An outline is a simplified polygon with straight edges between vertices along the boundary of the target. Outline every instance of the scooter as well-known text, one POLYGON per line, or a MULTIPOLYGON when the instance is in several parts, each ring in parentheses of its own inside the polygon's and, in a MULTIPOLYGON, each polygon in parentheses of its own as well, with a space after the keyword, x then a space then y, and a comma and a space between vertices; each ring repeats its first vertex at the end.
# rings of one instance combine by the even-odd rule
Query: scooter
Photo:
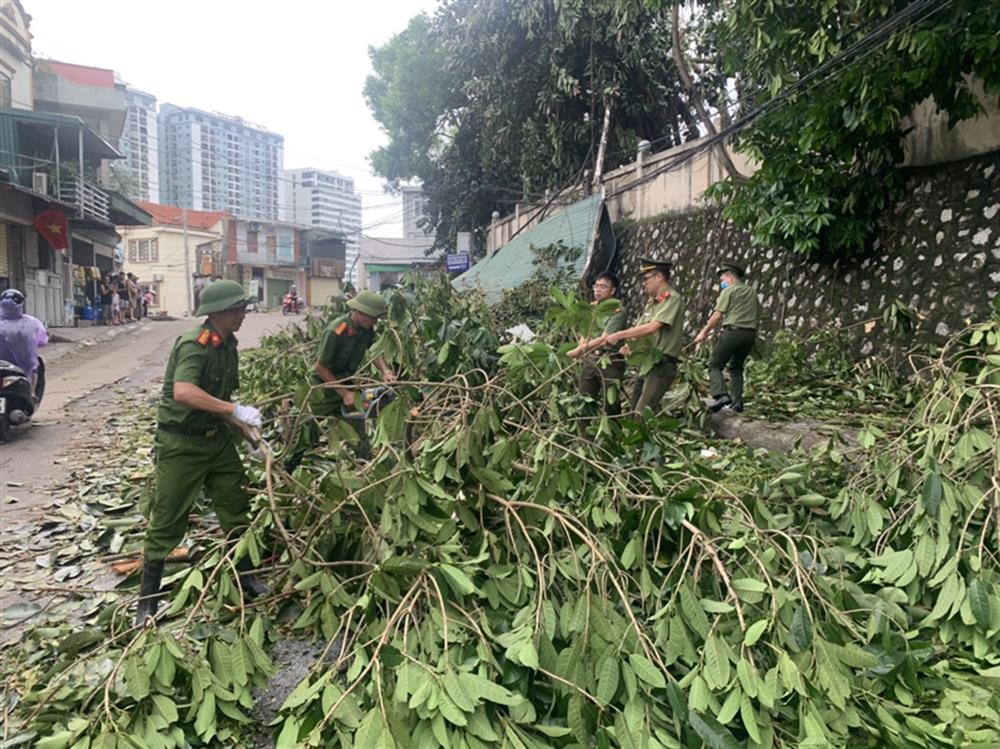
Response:
POLYGON ((32 392, 31 382, 22 369, 8 361, 0 360, 0 442, 7 441, 12 427, 28 423, 40 404, 45 388, 45 373, 44 362, 39 357, 34 395, 32 392))
POLYGON ((305 304, 302 297, 294 296, 294 297, 290 294, 286 294, 283 299, 282 314, 284 315, 301 313, 304 309, 305 304))

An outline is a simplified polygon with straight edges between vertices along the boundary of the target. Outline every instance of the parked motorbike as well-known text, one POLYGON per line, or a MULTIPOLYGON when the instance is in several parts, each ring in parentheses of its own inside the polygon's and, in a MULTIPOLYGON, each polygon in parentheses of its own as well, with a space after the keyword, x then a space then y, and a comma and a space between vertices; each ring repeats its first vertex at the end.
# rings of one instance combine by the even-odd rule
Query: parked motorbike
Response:
POLYGON ((305 303, 302 297, 286 294, 283 301, 282 311, 283 315, 294 314, 299 314, 304 311, 305 303))
POLYGON ((27 424, 39 406, 45 389, 45 373, 44 362, 39 358, 35 391, 33 395, 31 382, 22 369, 8 361, 0 360, 0 442, 5 441, 9 438, 11 428, 27 424))

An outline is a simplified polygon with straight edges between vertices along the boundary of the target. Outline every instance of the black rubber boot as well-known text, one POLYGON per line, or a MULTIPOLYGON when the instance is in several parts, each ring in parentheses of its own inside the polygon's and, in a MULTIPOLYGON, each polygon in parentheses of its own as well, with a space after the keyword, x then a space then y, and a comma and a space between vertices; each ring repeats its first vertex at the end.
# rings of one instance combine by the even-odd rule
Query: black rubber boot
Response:
POLYGON ((270 595, 272 591, 268 586, 258 580, 253 573, 255 569, 249 557, 243 557, 236 565, 244 598, 249 601, 263 596, 270 595))
POLYGON ((144 561, 138 602, 135 620, 135 626, 143 626, 148 619, 155 619, 160 599, 160 589, 164 566, 164 561, 144 561))
POLYGON ((714 413, 716 413, 726 406, 732 403, 732 400, 728 393, 724 393, 719 395, 715 396, 715 400, 709 406, 709 410, 714 413))

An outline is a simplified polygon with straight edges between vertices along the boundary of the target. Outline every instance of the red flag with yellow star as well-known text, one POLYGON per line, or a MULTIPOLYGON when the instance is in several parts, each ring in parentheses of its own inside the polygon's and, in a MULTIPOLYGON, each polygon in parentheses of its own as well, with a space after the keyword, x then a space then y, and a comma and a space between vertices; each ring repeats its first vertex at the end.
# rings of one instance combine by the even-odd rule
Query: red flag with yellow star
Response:
POLYGON ((69 230, 67 218, 64 212, 57 209, 49 209, 36 216, 33 222, 35 230, 44 237, 53 250, 64 251, 69 247, 69 230))

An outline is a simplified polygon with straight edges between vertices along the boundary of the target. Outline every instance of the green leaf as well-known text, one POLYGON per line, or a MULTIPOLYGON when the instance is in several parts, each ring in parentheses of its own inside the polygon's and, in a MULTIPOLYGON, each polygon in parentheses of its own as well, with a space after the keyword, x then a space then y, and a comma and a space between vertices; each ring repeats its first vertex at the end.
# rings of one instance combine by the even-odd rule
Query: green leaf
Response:
POLYGON ((168 724, 175 723, 178 719, 178 712, 175 704, 173 700, 166 696, 157 694, 152 697, 156 712, 164 718, 168 724))
POLYGON ((608 656, 603 660, 598 678, 596 696, 599 701, 605 705, 609 705, 612 701, 618 688, 620 674, 619 665, 617 659, 612 656, 608 656))
POLYGON ((299 737, 300 723, 299 718, 295 715, 290 715, 284 721, 275 745, 275 749, 295 749, 299 746, 299 737))
POLYGON ((702 740, 708 749, 742 749, 739 742, 726 728, 710 715, 705 715, 692 710, 689 714, 689 725, 702 740))
MULTIPOLYGON (((513 693, 502 685, 496 684, 476 673, 463 673, 458 677, 463 686, 476 696, 487 701, 507 706, 511 706, 520 700, 520 696, 513 693)), ((410 707, 415 707, 411 702, 410 707)))
POLYGON ((794 612, 789 632, 792 644, 798 651, 802 651, 808 648, 812 641, 812 625, 804 606, 800 606, 794 612))
POLYGON ((205 741, 209 741, 215 732, 216 717, 215 700, 215 694, 209 691, 205 693, 202 701, 198 708, 197 715, 194 726, 195 730, 205 741))
POLYGON ((722 724, 728 724, 735 716, 739 710, 743 696, 741 688, 738 686, 730 691, 717 717, 718 721, 722 724))
POLYGON ((705 663, 703 674, 710 687, 714 690, 720 690, 729 684, 731 677, 731 666, 728 654, 728 649, 717 635, 711 635, 706 642, 704 651, 705 663))
POLYGON ((923 507, 929 516, 936 517, 940 506, 942 495, 942 482, 940 476, 935 472, 929 473, 924 482, 921 499, 923 507))
POLYGON ((150 683, 145 662, 137 656, 133 656, 127 659, 124 671, 125 682, 130 694, 136 701, 140 701, 146 697, 150 691, 150 683))
POLYGON ((369 710, 364 717, 354 736, 354 746, 360 749, 364 747, 378 747, 382 749, 389 749, 394 746, 391 735, 387 730, 380 709, 376 707, 369 710))
POLYGON ((740 711, 741 718, 748 735, 753 742, 757 744, 761 743, 761 735, 758 725, 757 716, 752 704, 749 696, 744 695, 741 702, 740 711))
POLYGON ((567 711, 567 723, 576 739, 585 745, 589 743, 591 736, 584 713, 584 705, 583 698, 579 695, 575 694, 568 700, 567 711))
POLYGON ((446 691, 439 694, 438 712, 451 724, 459 727, 463 727, 467 725, 468 719, 466 715, 454 702, 448 695, 446 691))
POLYGON ((761 619, 748 627, 744 636, 744 646, 751 647, 757 642, 767 629, 769 620, 761 619))
POLYGON ((692 630, 703 638, 707 637, 710 630, 710 624, 706 615, 702 607, 686 582, 680 588, 679 595, 680 599, 681 611, 687 624, 691 627, 692 630))
POLYGON ((527 639, 518 652, 518 660, 527 667, 536 670, 539 668, 539 657, 532 639, 527 639))
POLYGON ((465 712, 470 713, 474 711, 476 706, 474 701, 471 696, 463 687, 459 679, 453 671, 447 671, 441 679, 441 684, 447 694, 459 709, 465 712))
POLYGON ((992 629, 995 625, 995 614, 998 605, 990 585, 977 578, 970 583, 967 590, 967 595, 972 613, 978 624, 985 629, 992 629))
POLYGON ((69 746, 74 734, 72 731, 64 730, 47 737, 42 738, 33 744, 36 749, 65 749, 69 746))
POLYGON ((666 681, 660 669, 656 666, 647 658, 643 655, 638 653, 632 653, 629 657, 629 661, 637 676, 643 681, 655 688, 664 688, 666 685, 666 681))
POLYGON ((453 565, 442 563, 437 566, 443 575, 448 585, 457 595, 462 596, 480 592, 466 573, 453 565))

